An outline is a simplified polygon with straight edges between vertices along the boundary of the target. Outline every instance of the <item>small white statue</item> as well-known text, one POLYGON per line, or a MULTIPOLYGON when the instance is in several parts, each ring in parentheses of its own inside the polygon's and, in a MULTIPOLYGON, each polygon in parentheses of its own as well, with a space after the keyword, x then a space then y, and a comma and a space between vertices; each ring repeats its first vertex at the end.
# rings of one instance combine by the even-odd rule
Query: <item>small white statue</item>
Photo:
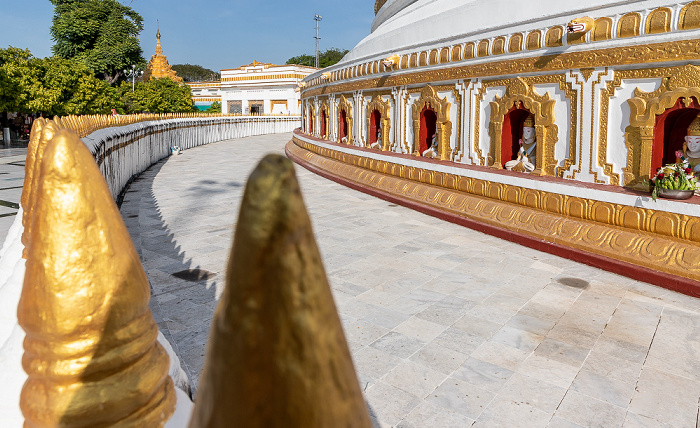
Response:
POLYGON ((438 158, 439 156, 439 150, 438 135, 437 131, 432 135, 430 147, 421 153, 423 157, 432 158, 438 158))
POLYGON ((377 126, 376 136, 377 138, 375 142, 370 145, 370 148, 375 149, 381 149, 382 145, 382 131, 381 124, 377 126))
POLYGON ((534 126, 534 118, 531 113, 525 120, 523 124, 522 137, 519 141, 520 147, 516 159, 506 162, 505 167, 508 170, 519 172, 531 173, 536 167, 536 149, 537 143, 536 138, 536 134, 534 126))
POLYGON ((691 168, 695 173, 700 173, 700 114, 699 114, 688 127, 687 136, 684 138, 683 151, 676 151, 677 163, 687 163, 689 168, 691 168))

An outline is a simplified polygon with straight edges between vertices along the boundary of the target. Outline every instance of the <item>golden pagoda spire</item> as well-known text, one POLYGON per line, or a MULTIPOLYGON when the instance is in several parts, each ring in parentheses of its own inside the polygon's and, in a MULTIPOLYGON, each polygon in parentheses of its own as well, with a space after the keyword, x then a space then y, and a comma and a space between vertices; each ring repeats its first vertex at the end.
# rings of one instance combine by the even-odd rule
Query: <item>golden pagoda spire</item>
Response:
POLYGON ((119 212, 89 150, 71 130, 58 130, 41 156, 36 156, 32 192, 33 206, 28 207, 32 229, 30 233, 25 277, 18 310, 18 321, 26 333, 22 365, 29 376, 21 392, 20 403, 27 427, 74 427, 95 426, 162 427, 174 411, 175 397, 172 380, 168 375, 168 356, 156 340, 158 331, 148 306, 150 291, 148 281, 119 212))
POLYGON ((281 155, 267 155, 250 175, 244 194, 227 269, 226 286, 213 318, 204 368, 189 428, 260 427, 303 427, 307 428, 338 427, 371 427, 370 421, 309 219, 291 161, 281 155))
POLYGON ((159 20, 157 20, 157 32, 156 36, 157 40, 156 47, 156 51, 155 49, 156 55, 164 56, 163 55, 163 53, 161 43, 161 36, 159 30, 159 20))
POLYGON ((143 75, 143 80, 147 81, 153 78, 169 78, 178 83, 182 83, 182 78, 178 77, 168 62, 167 58, 163 53, 161 42, 161 35, 159 29, 159 21, 156 36, 156 44, 155 55, 152 56, 148 63, 143 75))

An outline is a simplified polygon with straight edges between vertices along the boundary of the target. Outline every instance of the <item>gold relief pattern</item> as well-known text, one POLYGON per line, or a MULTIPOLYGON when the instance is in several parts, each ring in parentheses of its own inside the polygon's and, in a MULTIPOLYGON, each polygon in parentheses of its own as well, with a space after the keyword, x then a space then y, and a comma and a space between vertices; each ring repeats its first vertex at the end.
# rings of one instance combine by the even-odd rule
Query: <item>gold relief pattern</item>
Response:
MULTIPOLYGON (((352 105, 345 96, 341 94, 338 105, 337 114, 338 120, 340 117, 340 113, 341 111, 345 112, 347 123, 347 130, 346 128, 347 136, 347 144, 352 144, 353 140, 353 126, 352 105)), ((340 133, 338 133, 339 142, 340 144, 340 133)))
POLYGON ((540 30, 536 30, 528 33, 526 44, 527 50, 535 50, 541 48, 541 44, 542 34, 540 30))
POLYGON ((483 57, 488 56, 489 52, 489 40, 487 39, 483 39, 485 40, 480 41, 478 46, 478 50, 477 53, 479 57, 483 57))
POLYGON ((379 161, 316 146, 294 138, 287 146, 287 151, 296 157, 328 173, 409 201, 436 208, 452 214, 561 245, 683 277, 700 280, 700 218, 696 217, 550 193, 538 190, 395 164, 387 161, 379 161))
POLYGON ((618 38, 623 38, 634 37, 639 36, 640 32, 641 18, 640 14, 635 12, 631 12, 623 16, 618 22, 617 35, 618 38))
POLYGON ((390 87, 478 77, 521 75, 528 73, 598 67, 609 67, 622 65, 639 64, 642 60, 647 64, 672 61, 690 61, 700 59, 700 38, 644 45, 627 46, 590 51, 572 52, 528 58, 522 58, 425 71, 367 79, 355 82, 341 82, 321 88, 315 88, 304 91, 304 98, 330 92, 336 93, 383 87, 390 87))
POLYGON ((679 18, 679 30, 688 30, 700 28, 700 1, 693 1, 682 8, 679 18))
POLYGON ((563 28, 560 26, 556 26, 549 29, 546 34, 545 39, 545 47, 558 47, 563 45, 563 28))
POLYGON ((439 152, 440 160, 450 160, 452 155, 450 145, 450 141, 452 130, 452 123, 450 120, 450 108, 451 104, 446 98, 440 99, 435 88, 430 85, 427 85, 422 89, 420 98, 412 105, 414 140, 414 145, 413 149, 416 156, 421 156, 419 146, 420 114, 425 107, 431 107, 435 112, 437 117, 437 121, 436 125, 438 129, 439 139, 439 152))
POLYGON ((371 121, 371 115, 374 110, 379 111, 381 119, 382 138, 381 145, 381 150, 385 151, 389 149, 390 143, 389 139, 391 126, 390 113, 390 101, 384 101, 381 95, 375 95, 371 102, 367 105, 367 132, 370 133, 371 121))
POLYGON ((523 36, 522 34, 518 33, 516 33, 511 36, 509 40, 509 44, 508 51, 512 53, 519 52, 522 50, 523 36))
POLYGON ((501 36, 495 39, 493 43, 492 54, 493 55, 500 55, 505 53, 505 37, 501 36))
POLYGON ((651 12, 648 16, 646 22, 646 34, 656 34, 661 33, 670 32, 671 28, 671 10, 664 7, 660 7, 651 12))
POLYGON ((531 85, 521 78, 516 78, 506 82, 506 94, 502 97, 496 96, 494 101, 490 102, 491 113, 490 117, 491 143, 491 151, 494 160, 491 166, 498 169, 502 169, 502 129, 506 114, 512 107, 520 105, 529 111, 534 117, 537 142, 537 163, 536 168, 531 174, 554 176, 557 163, 554 157, 554 146, 557 140, 557 128, 554 122, 554 113, 555 101, 549 98, 549 92, 542 96, 536 94, 531 85))

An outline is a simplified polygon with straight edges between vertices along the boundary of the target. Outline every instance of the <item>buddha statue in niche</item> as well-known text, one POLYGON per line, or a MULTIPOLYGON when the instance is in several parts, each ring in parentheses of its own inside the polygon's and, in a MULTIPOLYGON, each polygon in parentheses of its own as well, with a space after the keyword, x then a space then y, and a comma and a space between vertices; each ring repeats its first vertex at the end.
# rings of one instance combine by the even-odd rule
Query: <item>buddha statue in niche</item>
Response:
POLYGON ((523 123, 521 138, 519 142, 520 147, 516 159, 506 162, 505 168, 512 171, 530 173, 536 168, 536 152, 537 148, 536 133, 534 126, 534 116, 530 113, 523 123))
POLYGON ((438 145, 439 147, 438 136, 438 132, 437 129, 433 135, 432 134, 431 140, 431 144, 429 148, 423 151, 422 155, 423 157, 432 158, 438 158, 439 156, 439 150, 438 145))
POLYGON ((700 173, 700 112, 698 115, 689 126, 686 137, 684 138, 683 151, 676 151, 677 163, 683 163, 687 162, 692 170, 697 173, 700 173))
POLYGON ((370 148, 378 150, 382 148, 382 139, 383 141, 381 124, 378 124, 376 130, 376 141, 370 145, 370 148))

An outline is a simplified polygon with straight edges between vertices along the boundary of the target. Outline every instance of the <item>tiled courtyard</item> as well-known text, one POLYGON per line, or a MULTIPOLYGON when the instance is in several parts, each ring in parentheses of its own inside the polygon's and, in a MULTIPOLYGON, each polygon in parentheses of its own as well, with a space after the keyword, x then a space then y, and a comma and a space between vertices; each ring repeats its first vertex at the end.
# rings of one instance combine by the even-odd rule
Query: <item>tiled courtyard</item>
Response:
MULTIPOLYGON (((378 425, 404 427, 697 427, 700 392, 700 300, 692 298, 504 241, 359 193, 315 175, 297 166, 297 172, 365 396, 378 425)), ((154 315, 181 358, 196 391, 213 312, 223 285, 224 271, 246 178, 259 159, 268 152, 282 153, 291 133, 228 141, 193 149, 153 166, 129 187, 121 210, 152 284, 154 315)))

